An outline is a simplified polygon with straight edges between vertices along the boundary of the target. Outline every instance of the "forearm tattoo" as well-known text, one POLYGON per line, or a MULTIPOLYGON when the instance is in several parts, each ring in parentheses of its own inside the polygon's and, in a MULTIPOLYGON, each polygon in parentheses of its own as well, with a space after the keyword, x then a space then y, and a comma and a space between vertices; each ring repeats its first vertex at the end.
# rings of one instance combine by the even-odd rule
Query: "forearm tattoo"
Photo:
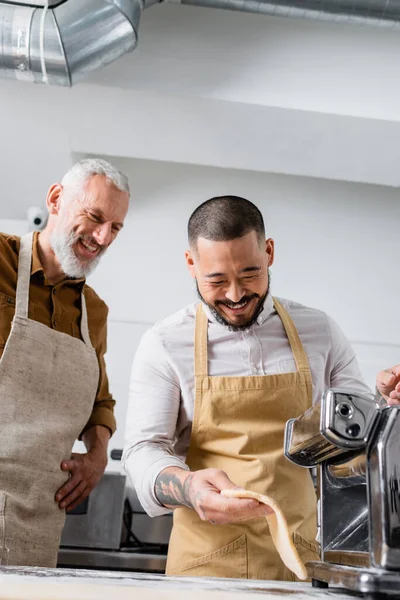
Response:
POLYGON ((190 508, 194 508, 190 496, 190 486, 193 475, 191 473, 185 480, 183 484, 176 475, 163 472, 159 474, 156 480, 155 487, 155 494, 160 503, 164 506, 168 505, 171 506, 185 506, 190 508))

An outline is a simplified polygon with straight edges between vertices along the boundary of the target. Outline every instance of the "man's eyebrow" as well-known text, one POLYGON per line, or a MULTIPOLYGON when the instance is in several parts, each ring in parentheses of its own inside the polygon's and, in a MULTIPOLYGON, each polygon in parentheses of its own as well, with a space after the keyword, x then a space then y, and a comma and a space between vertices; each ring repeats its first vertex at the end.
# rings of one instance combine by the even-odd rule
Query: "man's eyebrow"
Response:
POLYGON ((261 270, 261 266, 248 266, 250 267, 246 267, 240 271, 243 273, 248 272, 259 271, 261 270))
POLYGON ((211 272, 213 273, 206 274, 205 277, 208 278, 219 277, 223 277, 224 275, 224 273, 218 272, 211 272))
MULTIPOLYGON (((244 268, 239 272, 241 273, 245 273, 249 272, 260 271, 261 270, 261 266, 249 266, 244 268)), ((211 273, 205 274, 206 279, 207 278, 220 277, 224 277, 225 275, 224 273, 220 272, 213 272, 211 273)))

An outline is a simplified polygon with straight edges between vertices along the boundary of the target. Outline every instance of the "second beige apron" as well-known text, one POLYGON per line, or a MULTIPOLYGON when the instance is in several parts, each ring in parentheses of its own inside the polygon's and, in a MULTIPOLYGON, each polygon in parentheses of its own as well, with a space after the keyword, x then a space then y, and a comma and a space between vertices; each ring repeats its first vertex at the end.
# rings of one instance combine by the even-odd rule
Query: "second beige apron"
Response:
POLYGON ((86 424, 92 411, 99 380, 99 367, 97 357, 89 336, 85 300, 82 292, 81 341, 28 318, 28 310, 32 249, 32 234, 22 238, 19 256, 15 315, 0 363, 0 565, 15 565, 55 567, 60 538, 65 519, 65 510, 60 509, 54 498, 56 491, 68 480, 68 474, 60 470, 61 461, 69 459, 74 442, 86 424))
MULTIPOLYGON (((316 538, 316 497, 309 471, 293 464, 284 457, 283 449, 285 424, 289 419, 297 417, 312 405, 312 381, 307 357, 292 320, 280 303, 274 298, 274 304, 286 332, 297 366, 296 372, 265 376, 225 377, 208 377, 207 341, 208 321, 200 303, 197 310, 195 332, 195 371, 196 391, 194 417, 187 463, 192 471, 209 468, 223 469, 235 484, 247 489, 271 496, 279 503, 285 515, 299 553, 304 562, 318 559, 316 538)), ((195 511, 187 508, 179 508, 174 511, 174 523, 170 541, 167 565, 167 575, 284 580, 293 580, 294 576, 283 564, 273 544, 265 518, 240 523, 221 526, 202 521, 195 511)))

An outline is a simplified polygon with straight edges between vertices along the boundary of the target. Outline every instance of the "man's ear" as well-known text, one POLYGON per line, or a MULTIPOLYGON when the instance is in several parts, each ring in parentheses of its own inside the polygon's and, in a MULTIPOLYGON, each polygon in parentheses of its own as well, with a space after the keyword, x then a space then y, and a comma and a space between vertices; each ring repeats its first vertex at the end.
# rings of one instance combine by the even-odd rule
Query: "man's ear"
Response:
POLYGON ((46 200, 46 204, 49 212, 49 214, 56 215, 60 212, 61 198, 61 194, 63 190, 63 186, 58 183, 52 185, 49 190, 47 194, 46 200))
POLYGON ((274 240, 270 238, 266 240, 266 251, 267 255, 268 267, 272 266, 272 265, 274 261, 274 240))
POLYGON ((190 273, 193 278, 195 278, 195 271, 193 255, 191 250, 187 250, 185 253, 185 257, 187 266, 190 273))

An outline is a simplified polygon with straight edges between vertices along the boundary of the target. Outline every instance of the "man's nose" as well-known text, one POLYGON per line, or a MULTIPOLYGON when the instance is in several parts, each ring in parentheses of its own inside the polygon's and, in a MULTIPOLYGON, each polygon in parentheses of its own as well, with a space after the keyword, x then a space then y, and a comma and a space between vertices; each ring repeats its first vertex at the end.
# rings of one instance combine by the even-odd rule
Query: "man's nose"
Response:
POLYGON ((245 292, 240 282, 232 282, 229 286, 226 292, 226 298, 232 302, 239 302, 245 294, 245 292))
POLYGON ((103 246, 107 246, 110 244, 112 237, 112 228, 111 223, 101 223, 96 229, 95 234, 95 238, 98 244, 103 246))

